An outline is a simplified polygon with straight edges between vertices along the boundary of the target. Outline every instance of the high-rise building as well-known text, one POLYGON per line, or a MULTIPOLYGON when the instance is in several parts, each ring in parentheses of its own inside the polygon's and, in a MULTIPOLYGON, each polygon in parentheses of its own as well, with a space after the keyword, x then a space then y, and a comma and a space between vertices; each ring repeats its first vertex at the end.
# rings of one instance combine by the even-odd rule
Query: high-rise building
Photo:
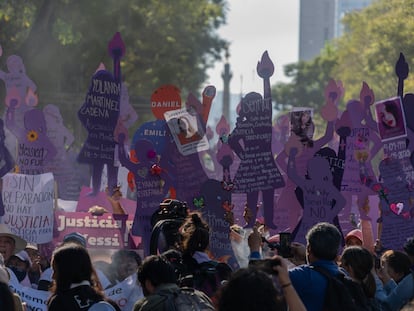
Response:
POLYGON ((336 4, 335 28, 334 35, 336 37, 338 37, 342 35, 344 31, 344 29, 343 25, 341 21, 344 16, 348 13, 353 11, 362 9, 366 7, 371 4, 373 0, 335 0, 336 4))
POLYGON ((373 0, 300 0, 299 53, 299 60, 310 60, 317 56, 325 45, 326 42, 343 34, 343 27, 341 21, 344 15, 355 10, 361 9, 369 5, 373 0))

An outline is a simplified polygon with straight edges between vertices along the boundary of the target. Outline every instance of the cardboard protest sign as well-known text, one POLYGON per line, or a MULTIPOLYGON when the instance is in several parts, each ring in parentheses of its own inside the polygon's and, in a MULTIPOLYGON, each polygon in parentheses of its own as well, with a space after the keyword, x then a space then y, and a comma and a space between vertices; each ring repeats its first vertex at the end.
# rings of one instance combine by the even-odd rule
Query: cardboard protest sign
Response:
POLYGON ((62 241, 64 236, 75 231, 78 232, 84 236, 87 242, 87 247, 92 248, 119 249, 128 247, 128 236, 129 232, 128 227, 128 216, 124 217, 118 217, 110 213, 105 213, 101 215, 92 215, 91 213, 79 212, 70 212, 56 211, 55 213, 57 233, 53 240, 55 245, 59 245, 62 241))
POLYGON ((200 197, 200 190, 201 186, 208 178, 200 161, 199 150, 206 150, 210 147, 205 133, 206 131, 206 126, 210 110, 215 94, 215 88, 212 86, 206 86, 203 91, 201 103, 192 93, 188 96, 185 109, 176 110, 165 112, 165 115, 171 117, 168 121, 168 135, 169 139, 166 140, 166 146, 160 160, 162 167, 166 169, 173 178, 173 185, 177 198, 182 201, 186 201, 189 207, 194 208, 200 197), (178 131, 173 131, 178 129, 178 120, 175 116, 189 115, 193 121, 197 120, 197 132, 191 131, 189 132, 196 134, 189 137, 189 141, 180 146, 179 139, 177 135, 178 131), (201 140, 190 141, 193 136, 199 137, 203 133, 201 140), (200 143, 200 149, 196 145, 200 143))
MULTIPOLYGON (((100 189, 103 168, 106 164, 108 176, 108 189, 114 189, 117 185, 117 176, 118 172, 116 164, 114 132, 118 128, 124 127, 122 120, 119 126, 118 123, 121 109, 120 105, 121 89, 121 78, 120 61, 125 52, 125 46, 118 31, 113 37, 108 44, 108 52, 113 60, 113 75, 105 69, 99 70, 93 75, 85 101, 78 112, 78 117, 82 124, 88 132, 88 136, 78 156, 78 161, 82 163, 87 163, 91 165, 92 169, 92 180, 93 190, 92 194, 96 195, 100 189)), ((127 109, 124 109, 124 115, 128 113, 127 109)))
POLYGON ((149 254, 149 245, 152 227, 150 221, 152 215, 159 206, 160 202, 167 197, 169 191, 173 184, 170 176, 168 170, 164 169, 160 163, 153 145, 149 140, 137 140, 134 147, 138 162, 132 161, 126 155, 124 149, 124 136, 120 135, 118 139, 120 148, 119 158, 122 165, 132 172, 134 176, 136 188, 136 208, 133 225, 131 231, 133 235, 142 237, 143 246, 145 254, 149 254))
POLYGON ((202 212, 203 217, 209 224, 211 234, 210 235, 209 250, 212 256, 217 260, 225 262, 229 264, 234 269, 238 268, 233 252, 229 235, 229 223, 225 216, 226 213, 231 212, 234 207, 231 202, 231 190, 223 188, 222 182, 217 180, 209 179, 201 186, 199 199, 197 210, 202 212))
POLYGON ((46 164, 52 160, 56 155, 57 151, 53 144, 47 135, 47 127, 45 118, 42 110, 35 108, 27 111, 24 115, 24 126, 22 127, 16 122, 15 115, 16 102, 12 102, 8 108, 5 122, 7 127, 17 139, 18 142, 16 163, 18 168, 18 173, 29 174, 41 174, 45 172, 46 164))
MULTIPOLYGON (((235 193, 246 193, 248 207, 253 211, 257 205, 259 192, 261 191, 263 198, 263 203, 265 222, 268 227, 274 229, 276 228, 273 222, 273 209, 274 189, 283 187, 285 184, 282 176, 275 163, 271 149, 272 133, 272 104, 270 88, 270 78, 273 74, 274 66, 266 51, 257 65, 257 71, 259 75, 264 81, 264 96, 258 93, 250 92, 242 99, 236 125, 229 137, 229 144, 240 160, 240 164, 233 180, 235 193)), ((249 228, 253 226, 257 215, 253 215, 252 219, 248 224, 249 228)))
POLYGON ((79 163, 87 163, 91 165, 93 170, 92 177, 94 194, 98 194, 101 179, 102 171, 105 164, 107 165, 108 175, 108 183, 111 190, 117 183, 117 171, 114 165, 114 155, 115 147, 114 132, 117 124, 120 111, 120 105, 119 101, 120 91, 120 83, 113 77, 111 73, 105 70, 99 70, 92 78, 84 103, 78 112, 79 119, 88 132, 87 138, 78 156, 79 163))
MULTIPOLYGON (((115 286, 105 289, 105 296, 116 302, 122 311, 131 311, 136 301, 144 297, 140 284, 139 286, 137 280, 137 275, 133 274, 115 286)), ((10 276, 11 276, 9 284, 11 290, 19 295, 22 301, 26 303, 28 310, 47 311, 47 301, 50 295, 49 291, 38 290, 31 288, 22 286, 18 281, 15 275, 11 271, 10 276)))
POLYGON ((360 162, 366 162, 367 175, 374 176, 374 169, 372 166, 371 161, 383 147, 379 136, 377 132, 376 122, 372 118, 370 107, 374 104, 374 93, 364 81, 360 94, 360 99, 352 99, 347 102, 346 109, 343 113, 347 115, 351 123, 351 135, 347 138, 345 168, 341 189, 342 194, 346 197, 346 204, 340 218, 341 223, 344 229, 349 231, 350 227, 349 214, 358 212, 363 219, 365 213, 364 206, 369 203, 369 196, 373 194, 372 190, 366 187, 361 183, 360 174, 360 162), (353 210, 352 202, 355 195, 355 199, 357 211, 353 210))
POLYGON ((378 238, 381 242, 383 249, 401 249, 408 238, 414 236, 414 223, 412 203, 413 191, 409 186, 407 182, 404 178, 404 174, 399 160, 391 157, 381 161, 379 165, 379 172, 381 175, 382 182, 377 181, 368 175, 366 175, 365 165, 361 168, 361 173, 364 178, 364 184, 375 192, 379 198, 379 205, 380 213, 378 238))
POLYGON ((288 167, 288 177, 301 188, 303 195, 303 215, 297 227, 296 227, 292 238, 297 242, 306 244, 305 236, 309 229, 319 222, 328 222, 333 223, 334 219, 343 208, 345 204, 345 199, 333 182, 333 177, 328 160, 322 157, 314 157, 308 161, 307 178, 298 175, 296 170, 295 157, 298 151, 296 148, 291 148, 290 153, 288 167))
POLYGON ((16 174, 8 173, 3 178, 3 200, 5 208, 5 214, 2 220, 3 223, 7 224, 12 232, 29 242, 38 244, 50 242, 53 236, 54 216, 53 212, 55 195, 54 192, 54 182, 53 175, 49 173, 38 175, 32 175, 16 174))
POLYGON ((26 70, 22 58, 17 55, 10 55, 7 59, 6 63, 7 67, 7 71, 0 70, 0 79, 4 81, 6 90, 5 104, 8 108, 13 102, 16 110, 15 116, 16 122, 19 127, 23 127, 23 118, 25 113, 37 105, 37 96, 35 93, 37 89, 36 85, 29 77, 26 73, 26 70))
POLYGON ((62 199, 69 200, 77 200, 80 192, 80 186, 89 182, 90 175, 89 177, 88 167, 85 166, 76 162, 76 155, 72 146, 75 139, 73 133, 65 126, 64 121, 59 108, 55 105, 49 104, 43 108, 43 113, 45 118, 47 129, 47 136, 56 150, 56 154, 55 157, 45 164, 45 170, 54 174, 54 177, 57 184, 57 196, 62 199))
MULTIPOLYGON (((341 96, 342 91, 339 83, 331 79, 325 88, 325 104, 331 112, 323 116, 327 122, 324 135, 315 141, 310 135, 315 130, 309 130, 314 127, 311 120, 310 115, 303 118, 304 124, 302 129, 302 120, 301 115, 305 115, 300 111, 310 111, 310 108, 303 108, 294 113, 299 115, 294 117, 295 122, 300 120, 299 126, 291 126, 291 128, 296 130, 300 136, 291 135, 287 143, 285 144, 284 151, 278 154, 276 161, 281 170, 287 173, 288 167, 288 156, 293 145, 298 151, 295 160, 297 175, 303 177, 307 174, 308 161, 313 158, 314 154, 332 139, 334 130, 334 121, 336 117, 337 110, 335 108, 337 103, 341 96), (299 140, 294 138, 299 137, 299 140)), ((287 223, 281 223, 280 227, 293 231, 300 220, 302 213, 302 207, 297 198, 296 189, 297 185, 288 177, 285 187, 281 189, 280 195, 277 201, 277 205, 276 210, 278 214, 287 213, 287 217, 280 218, 281 221, 287 221, 287 223), (282 208, 287 206, 289 206, 288 210, 282 208)))
POLYGON ((136 131, 132 140, 131 146, 133 147, 131 149, 132 151, 137 140, 141 139, 145 139, 151 141, 157 153, 158 154, 162 154, 166 145, 166 140, 171 138, 168 134, 167 124, 165 120, 156 120, 152 121, 149 121, 142 124, 136 131))
POLYGON ((151 96, 151 110, 153 114, 157 120, 164 120, 164 113, 173 110, 181 109, 181 97, 179 88, 173 85, 162 85, 153 92, 151 96))

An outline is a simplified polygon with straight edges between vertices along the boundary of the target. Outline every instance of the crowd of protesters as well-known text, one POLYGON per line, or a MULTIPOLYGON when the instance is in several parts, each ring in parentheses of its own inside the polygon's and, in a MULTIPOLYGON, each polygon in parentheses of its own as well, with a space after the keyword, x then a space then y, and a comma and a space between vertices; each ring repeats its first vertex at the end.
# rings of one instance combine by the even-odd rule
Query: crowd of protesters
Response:
POLYGON ((42 256, 36 245, 28 244, 21 238, 11 233, 6 225, 0 223, 0 293, 1 311, 29 310, 21 297, 8 286, 10 279, 17 279, 22 286, 50 292, 47 302, 47 310, 123 310, 117 303, 106 296, 104 290, 124 280, 132 275, 136 275, 136 285, 142 289, 142 294, 133 307, 133 311, 160 310, 176 310, 170 305, 179 304, 178 310, 195 308, 195 303, 199 310, 239 311, 248 310, 272 310, 311 311, 326 310, 326 294, 329 280, 320 269, 332 276, 344 275, 353 281, 359 289, 366 310, 410 310, 414 302, 414 279, 412 274, 414 263, 414 238, 409 239, 399 250, 384 250, 380 253, 373 253, 364 246, 362 233, 358 228, 345 235, 345 246, 341 247, 342 235, 334 225, 327 223, 319 223, 310 228, 306 236, 306 246, 295 242, 290 245, 291 254, 285 258, 277 254, 266 252, 263 236, 263 229, 258 222, 246 239, 250 253, 240 264, 240 268, 233 271, 229 265, 211 258, 209 253, 210 227, 199 212, 190 212, 178 230, 178 238, 168 251, 143 258, 134 250, 120 249, 113 254, 110 263, 93 261, 86 247, 86 239, 78 232, 67 234, 49 259, 42 256), (183 292, 187 302, 177 300, 183 292))

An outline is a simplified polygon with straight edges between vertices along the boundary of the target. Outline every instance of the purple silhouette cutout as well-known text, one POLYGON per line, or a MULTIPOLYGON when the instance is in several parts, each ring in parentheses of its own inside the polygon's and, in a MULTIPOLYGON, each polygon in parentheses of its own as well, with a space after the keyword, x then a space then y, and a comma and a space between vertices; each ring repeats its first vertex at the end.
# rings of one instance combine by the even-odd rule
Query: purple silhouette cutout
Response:
MULTIPOLYGON (((321 157, 327 160, 329 164, 333 179, 332 180, 335 187, 340 191, 341 187, 342 179, 345 169, 344 165, 346 153, 346 137, 350 135, 350 130, 346 121, 342 118, 336 122, 337 133, 340 137, 338 147, 338 155, 331 147, 324 147, 315 153, 315 157, 321 157)), ((304 203, 303 188, 297 187, 295 191, 298 200, 304 209, 304 203)), ((336 214, 332 222, 340 231, 342 236, 342 245, 346 244, 345 243, 344 238, 341 226, 339 220, 338 216, 336 214)), ((300 223, 296 227, 292 233, 292 240, 294 240, 300 227, 300 223)))
POLYGON ((23 119, 25 112, 37 105, 37 100, 33 100, 28 94, 30 90, 33 95, 37 88, 35 83, 26 75, 24 63, 20 56, 16 55, 12 55, 8 57, 6 61, 8 72, 0 71, 0 79, 4 81, 6 89, 6 95, 5 102, 6 106, 10 106, 10 102, 13 100, 17 101, 15 108, 15 116, 16 122, 19 126, 23 126, 23 119))
POLYGON ((234 155, 233 151, 228 143, 229 136, 230 130, 230 126, 224 116, 222 116, 216 127, 216 132, 219 136, 219 141, 217 144, 217 153, 216 157, 218 162, 223 168, 222 180, 226 187, 233 187, 233 183, 231 179, 230 171, 230 167, 234 161, 234 155))
POLYGON ((78 156, 78 162, 90 164, 92 171, 92 194, 95 195, 100 191, 102 173, 105 163, 107 167, 108 177, 108 188, 113 190, 117 183, 117 176, 118 170, 114 163, 115 158, 114 153, 115 149, 114 132, 117 124, 120 111, 120 106, 119 102, 120 94, 120 83, 113 77, 111 73, 105 70, 99 70, 92 78, 90 86, 83 105, 78 112, 78 117, 82 124, 88 132, 87 138, 78 156))
POLYGON ((363 185, 360 180, 360 171, 359 167, 361 162, 365 162, 368 175, 375 176, 370 162, 383 147, 377 132, 377 124, 373 119, 371 114, 370 107, 374 101, 374 95, 372 91, 364 81, 360 95, 360 100, 352 100, 348 101, 344 114, 348 115, 351 122, 351 133, 347 140, 346 160, 341 192, 345 197, 347 202, 342 213, 343 217, 339 219, 345 224, 350 221, 346 217, 352 214, 360 214, 361 220, 369 220, 367 214, 369 195, 374 194, 371 190, 363 185), (352 209, 352 196, 356 196, 356 202, 358 206, 358 211, 352 209))
POLYGON ((279 116, 278 116, 274 125, 273 129, 272 150, 273 154, 278 154, 283 151, 285 143, 288 141, 289 133, 289 114, 283 114, 279 116))
POLYGON ((398 159, 390 158, 386 158, 379 163, 379 172, 383 183, 376 182, 375 177, 369 174, 366 162, 360 162, 360 174, 362 183, 368 187, 378 195, 380 200, 380 218, 378 221, 378 239, 384 249, 401 249, 408 238, 414 236, 414 225, 413 190, 406 181, 404 172, 401 163, 398 159))
MULTIPOLYGON (((209 179, 200 162, 199 152, 189 154, 184 156, 179 150, 173 139, 171 132, 172 127, 168 127, 168 135, 169 139, 165 140, 167 144, 161 158, 161 165, 167 169, 171 176, 174 176, 174 185, 177 199, 187 202, 188 206, 194 208, 201 199, 199 195, 201 185, 209 179)), ((189 94, 186 103, 186 108, 188 112, 196 117, 199 123, 198 126, 201 132, 205 132, 212 101, 215 95, 215 88, 212 86, 207 86, 203 91, 203 96, 201 104, 193 94, 189 94)), ((175 122, 177 118, 172 118, 167 122, 175 122)))
MULTIPOLYGON (((12 170, 15 164, 14 159, 5 145, 4 123, 2 119, 0 119, 0 178, 7 174, 8 172, 12 170)), ((2 196, 0 196, 0 216, 4 216, 5 212, 3 203, 2 196)), ((0 192, 2 188, 1 184, 0 183, 0 192)))
POLYGON ((43 113, 41 110, 34 108, 26 112, 24 116, 24 126, 23 128, 16 124, 15 117, 15 109, 17 101, 13 100, 7 110, 6 121, 6 126, 18 140, 17 157, 16 163, 19 171, 17 172, 30 175, 41 174, 45 172, 46 164, 54 158, 57 152, 55 147, 47 136, 47 128, 45 118, 43 113))
MULTIPOLYGON (((297 154, 295 163, 298 175, 304 177, 307 171, 307 165, 309 160, 313 158, 314 154, 330 141, 333 137, 334 125, 334 121, 336 121, 336 115, 335 106, 341 95, 342 91, 340 85, 333 80, 330 80, 325 89, 325 95, 326 107, 330 107, 331 113, 327 115, 322 114, 322 117, 326 120, 328 120, 325 133, 322 137, 314 141, 308 137, 302 142, 300 152, 297 154)), ((303 210, 295 194, 296 185, 289 177, 286 183, 286 187, 284 187, 276 204, 283 209, 288 207, 289 211, 287 223, 283 225, 291 230, 296 227, 302 216, 302 212, 303 210)), ((282 152, 277 156, 276 161, 282 170, 287 173, 287 163, 289 151, 290 151, 288 142, 283 152, 282 152)))
POLYGON ((171 185, 171 180, 169 175, 166 171, 158 162, 158 157, 152 143, 148 140, 142 139, 136 141, 134 149, 139 162, 137 163, 131 161, 126 155, 124 146, 125 136, 123 133, 118 136, 119 146, 119 159, 122 165, 134 174, 136 188, 136 197, 137 207, 131 232, 134 235, 142 237, 142 242, 145 254, 149 255, 151 231, 152 229, 150 221, 152 214, 159 208, 159 204, 166 198, 171 185))
POLYGON ((204 205, 198 208, 203 214, 204 219, 209 223, 211 233, 209 249, 213 258, 224 261, 234 268, 238 268, 231 245, 229 234, 229 224, 225 218, 225 213, 231 210, 232 207, 231 202, 231 191, 224 189, 221 182, 213 179, 208 179, 201 187, 200 192, 204 205))
POLYGON ((308 179, 298 175, 296 170, 295 159, 298 149, 291 147, 288 166, 288 177, 298 186, 303 190, 303 215, 299 224, 299 228, 295 229, 296 235, 293 240, 302 243, 306 243, 305 237, 308 230, 314 225, 319 222, 328 222, 333 223, 334 219, 344 206, 346 202, 344 198, 333 182, 333 177, 329 163, 327 159, 320 157, 311 158, 308 162, 307 174, 308 179))
MULTIPOLYGON (((228 142, 231 147, 241 161, 234 178, 235 187, 233 191, 236 193, 246 193, 247 197, 247 205, 254 212, 257 205, 260 190, 262 193, 265 223, 268 228, 273 229, 277 229, 273 222, 273 208, 274 190, 284 186, 284 181, 275 163, 271 149, 272 133, 272 105, 270 83, 270 78, 273 74, 274 70, 274 66, 267 53, 268 52, 264 52, 261 59, 257 66, 257 72, 264 82, 264 98, 258 93, 252 92, 247 94, 242 100, 235 128, 229 137, 228 142)), ((256 215, 253 216, 246 227, 253 227, 255 222, 256 215)))

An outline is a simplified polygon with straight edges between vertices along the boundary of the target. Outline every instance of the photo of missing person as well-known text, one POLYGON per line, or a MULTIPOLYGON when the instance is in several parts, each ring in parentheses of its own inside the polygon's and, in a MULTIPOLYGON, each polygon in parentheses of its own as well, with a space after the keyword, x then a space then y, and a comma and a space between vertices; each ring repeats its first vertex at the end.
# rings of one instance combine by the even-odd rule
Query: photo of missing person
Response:
POLYGON ((313 109, 309 108, 294 108, 290 113, 290 126, 291 132, 300 137, 300 141, 305 145, 312 147, 313 143, 313 137, 315 129, 315 126, 312 119, 313 113, 313 109))
POLYGON ((398 138, 407 136, 407 134, 405 122, 403 109, 400 97, 396 97, 378 102, 375 105, 376 118, 377 118, 378 131, 382 141, 385 141, 398 138))

